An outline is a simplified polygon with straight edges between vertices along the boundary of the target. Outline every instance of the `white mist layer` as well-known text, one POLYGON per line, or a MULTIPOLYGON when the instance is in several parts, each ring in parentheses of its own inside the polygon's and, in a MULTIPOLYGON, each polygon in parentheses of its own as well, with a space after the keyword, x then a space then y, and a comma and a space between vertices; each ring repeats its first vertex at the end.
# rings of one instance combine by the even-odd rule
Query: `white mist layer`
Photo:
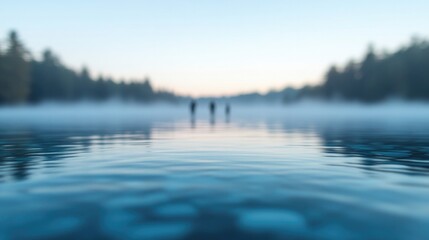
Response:
MULTIPOLYGON (((115 103, 107 104, 48 104, 33 106, 5 107, 0 108, 0 123, 6 123, 10 124, 20 122, 35 123, 33 122, 48 123, 73 123, 77 122, 82 123, 89 122, 94 123, 98 122, 142 120, 153 121, 160 120, 189 119, 190 115, 189 106, 185 104, 170 105, 166 104, 146 105, 115 103)), ((381 104, 371 105, 344 103, 337 103, 305 102, 289 105, 277 105, 273 106, 265 105, 231 105, 231 119, 240 120, 248 120, 279 119, 286 120, 291 119, 298 120, 302 119, 309 120, 331 120, 346 119, 350 118, 355 119, 403 120, 412 119, 429 120, 429 104, 425 103, 417 103, 395 102, 394 101, 381 104)), ((209 109, 207 104, 198 104, 195 117, 197 119, 210 119, 209 109)), ((217 104, 215 117, 219 119, 225 117, 225 104, 217 104)))

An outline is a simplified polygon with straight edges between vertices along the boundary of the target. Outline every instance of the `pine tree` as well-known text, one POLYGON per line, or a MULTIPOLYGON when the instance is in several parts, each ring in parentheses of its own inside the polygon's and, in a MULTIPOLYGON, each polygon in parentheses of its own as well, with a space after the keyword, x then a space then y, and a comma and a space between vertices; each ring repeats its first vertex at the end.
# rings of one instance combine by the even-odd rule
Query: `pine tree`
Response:
POLYGON ((8 41, 8 46, 6 52, 2 58, 3 73, 0 80, 0 102, 5 103, 20 103, 26 101, 30 91, 30 69, 28 59, 28 53, 20 41, 16 32, 12 31, 9 36, 8 41))

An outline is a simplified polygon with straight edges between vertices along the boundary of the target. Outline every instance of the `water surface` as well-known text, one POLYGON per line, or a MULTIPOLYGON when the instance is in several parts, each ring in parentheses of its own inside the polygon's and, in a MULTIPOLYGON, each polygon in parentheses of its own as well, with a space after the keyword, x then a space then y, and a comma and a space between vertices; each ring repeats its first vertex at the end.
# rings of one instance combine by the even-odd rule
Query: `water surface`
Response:
POLYGON ((90 111, 86 112, 36 114, 18 111, 13 114, 3 111, 0 137, 0 239, 205 239, 429 239, 429 128, 426 117, 400 119, 373 114, 369 117, 293 114, 289 112, 236 111, 227 119, 220 111, 212 120, 202 109, 194 119, 187 115, 186 108, 177 107, 171 110, 155 113, 149 111, 122 110, 121 114, 100 111, 98 115, 90 111))

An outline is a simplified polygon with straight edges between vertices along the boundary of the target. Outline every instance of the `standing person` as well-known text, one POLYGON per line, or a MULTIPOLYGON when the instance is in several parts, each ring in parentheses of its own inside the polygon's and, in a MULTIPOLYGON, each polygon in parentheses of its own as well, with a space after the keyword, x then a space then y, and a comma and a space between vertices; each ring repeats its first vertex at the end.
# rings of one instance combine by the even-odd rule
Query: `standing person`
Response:
POLYGON ((212 100, 209 105, 211 116, 214 116, 215 112, 215 110, 216 106, 214 101, 212 100))
POLYGON ((228 103, 226 103, 225 109, 225 113, 227 117, 229 117, 231 109, 230 104, 228 103))
POLYGON ((193 116, 195 115, 196 107, 197 104, 195 100, 191 100, 190 107, 191 115, 193 116))

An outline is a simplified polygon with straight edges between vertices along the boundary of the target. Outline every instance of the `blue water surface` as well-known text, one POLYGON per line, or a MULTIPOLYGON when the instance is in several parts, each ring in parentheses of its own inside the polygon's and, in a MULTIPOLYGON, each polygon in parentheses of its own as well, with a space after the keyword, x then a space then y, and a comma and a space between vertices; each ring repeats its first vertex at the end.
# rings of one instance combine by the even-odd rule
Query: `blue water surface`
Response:
POLYGON ((212 119, 201 109, 194 118, 189 116, 185 108, 177 107, 173 110, 156 113, 126 109, 121 112, 102 112, 98 114, 82 111, 40 114, 21 112, 3 112, 0 129, 0 239, 247 239, 429 239, 429 126, 426 118, 394 119, 380 115, 366 118, 353 116, 343 118, 307 115, 281 114, 248 110, 241 112, 237 110, 228 118, 219 111, 212 119))

